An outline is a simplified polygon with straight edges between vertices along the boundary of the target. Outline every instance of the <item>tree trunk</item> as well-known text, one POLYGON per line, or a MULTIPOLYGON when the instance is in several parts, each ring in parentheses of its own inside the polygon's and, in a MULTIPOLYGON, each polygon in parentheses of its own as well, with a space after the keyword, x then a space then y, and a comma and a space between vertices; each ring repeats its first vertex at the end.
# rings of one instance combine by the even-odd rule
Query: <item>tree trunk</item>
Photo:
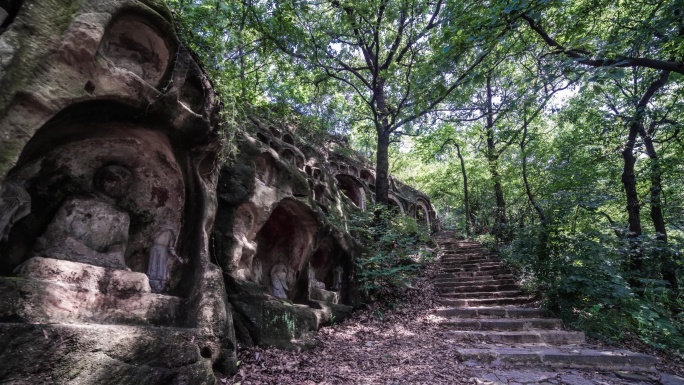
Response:
MULTIPOLYGON (((622 180, 625 190, 627 201, 626 209, 628 214, 629 228, 628 237, 630 240, 632 251, 630 258, 630 269, 634 273, 639 273, 643 267, 643 256, 638 238, 642 233, 640 218, 640 206, 636 186, 636 178, 634 172, 634 167, 636 160, 633 153, 636 138, 639 133, 645 133, 644 124, 644 117, 648 103, 655 93, 666 84, 669 76, 669 71, 662 71, 660 77, 650 85, 636 106, 635 113, 629 124, 629 131, 627 140, 622 150, 622 154, 624 162, 622 180)), ((662 218, 662 212, 660 212, 660 181, 656 181, 658 186, 657 197, 658 199, 657 208, 662 218)), ((664 220, 662 223, 662 230, 664 230, 664 220)), ((653 155, 655 155, 655 151, 652 147, 653 155)), ((635 279, 631 281, 635 284, 635 279)))
POLYGON ((459 145, 456 143, 454 143, 456 148, 458 157, 460 161, 460 164, 463 177, 464 199, 464 204, 466 220, 466 233, 469 237, 472 233, 472 220, 469 202, 469 196, 467 175, 465 165, 464 159, 461 154, 459 145))
POLYGON ((390 135, 392 131, 389 122, 389 113, 384 93, 384 78, 378 77, 374 92, 378 114, 375 121, 377 136, 376 167, 376 203, 384 206, 388 206, 389 184, 388 176, 389 172, 389 156, 388 152, 390 141, 390 135))
POLYGON ((535 210, 539 218, 541 226, 541 230, 539 234, 538 247, 536 251, 537 258, 540 268, 542 277, 548 277, 550 272, 548 264, 549 260, 549 253, 548 249, 549 239, 549 228, 547 218, 542 208, 538 203, 531 189, 528 178, 527 171, 526 143, 527 131, 527 122, 523 126, 523 133, 520 145, 522 161, 522 175, 526 194, 530 203, 535 210))
POLYGON ((535 210, 543 226, 547 221, 546 216, 543 210, 536 200, 531 190, 527 175, 527 168, 526 147, 527 125, 523 125, 523 134, 522 139, 520 144, 522 161, 522 173, 525 190, 529 201, 532 206, 535 210))
POLYGON ((640 207, 636 184, 636 178, 634 172, 634 168, 636 160, 633 151, 638 130, 638 125, 635 119, 630 125, 628 138, 624 145, 622 151, 623 163, 623 172, 621 178, 625 190, 626 200, 626 209, 628 216, 628 237, 631 247, 631 253, 629 263, 629 268, 632 272, 637 273, 641 271, 643 267, 642 257, 639 237, 641 236, 642 232, 640 220, 640 207))
MULTIPOLYGON (((643 123, 639 125, 639 134, 643 141, 650 160, 650 180, 651 184, 650 191, 650 216, 652 220, 656 234, 656 240, 667 244, 667 232, 664 217, 662 211, 662 201, 661 197, 662 187, 662 171, 659 159, 651 136, 653 129, 649 129, 646 133, 643 123)), ((660 252, 661 262, 660 270, 663 277, 670 285, 672 290, 677 294, 679 290, 678 281, 676 274, 676 266, 672 260, 670 254, 666 252, 660 252)), ((663 71, 659 80, 655 84, 662 83, 661 87, 666 83, 669 76, 668 71, 663 71)))
MULTIPOLYGON (((661 198, 662 184, 662 170, 657 156, 654 151, 651 159, 651 187, 650 191, 651 197, 651 207, 650 214, 656 233, 656 240, 666 244, 668 243, 667 232, 662 211, 662 202, 661 198)), ((660 271, 664 280, 668 282, 675 295, 679 293, 679 287, 676 272, 677 269, 671 255, 666 249, 659 253, 661 266, 660 271)))
POLYGON ((384 128, 380 128, 377 133, 376 169, 376 176, 375 191, 376 195, 375 199, 377 204, 388 206, 389 184, 388 176, 389 168, 389 163, 388 152, 390 141, 390 135, 384 128))
POLYGON ((495 217, 496 219, 493 231, 497 239, 502 240, 506 239, 505 233, 506 219, 506 208, 501 181, 501 177, 499 173, 499 155, 496 149, 496 145, 494 139, 494 127, 492 103, 492 97, 491 78, 487 76, 486 83, 487 92, 486 109, 487 158, 490 173, 493 180, 493 184, 496 200, 496 212, 495 217))

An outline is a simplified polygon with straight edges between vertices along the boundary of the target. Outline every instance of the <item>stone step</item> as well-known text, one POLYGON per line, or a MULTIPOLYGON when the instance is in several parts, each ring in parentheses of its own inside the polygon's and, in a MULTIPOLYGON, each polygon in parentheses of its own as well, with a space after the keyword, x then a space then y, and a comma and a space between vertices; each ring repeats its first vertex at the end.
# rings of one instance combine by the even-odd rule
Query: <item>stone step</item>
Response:
POLYGON ((538 308, 505 307, 504 307, 473 307, 469 308, 451 308, 437 309, 435 314, 442 317, 461 318, 476 318, 493 317, 516 318, 536 318, 545 316, 547 313, 544 309, 538 308))
POLYGON ((458 350, 459 361, 474 361, 482 363, 487 363, 493 366, 538 367, 613 370, 638 371, 655 371, 656 358, 652 356, 620 350, 610 351, 575 348, 555 348, 547 347, 527 348, 476 348, 458 350))
POLYGON ((480 254, 444 254, 441 258, 442 261, 453 261, 457 262, 478 261, 483 261, 500 260, 492 256, 488 256, 480 254))
POLYGON ((500 275, 487 275, 464 277, 454 277, 453 275, 443 278, 439 278, 435 280, 435 284, 439 286, 440 285, 468 286, 475 285, 491 285, 515 283, 516 282, 515 277, 511 274, 504 274, 500 275))
POLYGON ((442 292, 452 292, 475 291, 490 291, 488 290, 475 290, 479 287, 516 287, 513 290, 520 288, 515 281, 511 279, 499 279, 497 280, 482 280, 462 282, 447 282, 435 284, 435 287, 442 292))
POLYGON ((472 285, 456 286, 448 284, 441 285, 435 285, 441 293, 463 293, 470 292, 468 293, 477 292, 493 292, 512 291, 517 290, 521 287, 515 284, 505 284, 483 285, 472 285))
POLYGON ((484 266, 477 265, 464 267, 460 266, 444 266, 443 269, 446 272, 470 272, 491 271, 495 271, 506 270, 506 272, 510 272, 510 270, 506 268, 499 264, 496 265, 484 266))
POLYGON ((506 274, 511 276, 513 275, 510 269, 497 269, 499 270, 494 269, 476 270, 465 271, 458 269, 444 269, 444 273, 451 273, 455 277, 461 278, 466 277, 477 277, 485 275, 491 275, 493 276, 506 274))
POLYGON ((453 264, 451 265, 442 263, 442 268, 444 271, 452 273, 457 272, 470 272, 477 271, 500 270, 507 269, 507 267, 502 264, 498 262, 489 262, 485 264, 469 264, 465 265, 461 264, 453 264))
POLYGON ((459 299, 467 299, 465 300, 474 299, 497 298, 505 298, 528 297, 525 293, 520 290, 513 290, 511 291, 503 291, 499 292, 495 291, 475 292, 448 293, 442 293, 442 298, 459 299))
POLYGON ((584 333, 572 331, 554 330, 505 331, 460 331, 451 331, 445 332, 446 336, 452 339, 460 341, 510 344, 543 344, 558 345, 581 344, 585 342, 585 338, 584 333))
POLYGON ((552 330, 557 330, 561 328, 562 324, 562 320, 553 318, 520 318, 516 319, 508 318, 486 318, 482 319, 476 318, 457 318, 441 322, 440 324, 452 326, 461 330, 476 330, 499 331, 529 331, 537 329, 552 330))
POLYGON ((444 241, 440 243, 443 247, 449 246, 454 249, 456 250, 471 249, 478 249, 487 250, 486 248, 479 244, 475 243, 464 243, 461 241, 448 240, 444 240, 444 241))
POLYGON ((446 306, 476 307, 487 306, 517 305, 522 305, 532 303, 534 297, 515 297, 511 298, 498 298, 476 299, 442 299, 441 303, 446 306))
POLYGON ((501 262, 497 261, 488 261, 490 262, 474 263, 455 263, 443 262, 442 265, 445 268, 450 268, 471 269, 482 269, 488 267, 505 268, 501 262))
POLYGON ((466 252, 456 253, 445 251, 442 255, 443 260, 444 259, 466 260, 475 259, 498 259, 498 255, 480 252, 474 251, 476 252, 466 252))
POLYGON ((443 263, 469 263, 492 262, 500 262, 501 260, 497 258, 482 257, 478 255, 473 257, 460 257, 452 256, 446 257, 444 256, 439 260, 443 263))

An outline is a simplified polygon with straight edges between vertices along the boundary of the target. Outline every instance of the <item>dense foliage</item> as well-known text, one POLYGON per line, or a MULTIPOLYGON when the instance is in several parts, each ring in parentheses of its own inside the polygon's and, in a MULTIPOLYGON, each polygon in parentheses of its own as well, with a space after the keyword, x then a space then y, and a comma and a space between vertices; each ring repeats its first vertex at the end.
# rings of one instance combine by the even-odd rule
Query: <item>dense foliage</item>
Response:
MULTIPOLYGON (((350 137, 357 150, 378 160, 378 187, 386 170, 431 195, 444 226, 489 242, 523 273, 529 289, 540 290, 548 307, 579 327, 607 339, 638 338, 654 346, 682 350, 684 323, 680 285, 684 236, 684 144, 681 133, 684 113, 684 3, 680 0, 572 0, 494 0, 483 2, 443 2, 439 0, 306 1, 252 0, 239 3, 219 0, 169 0, 191 48, 196 51, 228 104, 268 106, 268 111, 282 111, 285 105, 313 123, 309 126, 350 137)), ((417 235, 379 226, 366 236, 379 242, 360 268, 364 284, 371 291, 408 268, 398 262, 417 235)))
POLYGON ((416 277, 421 267, 436 256, 435 251, 429 247, 430 237, 428 229, 411 217, 403 215, 392 210, 382 210, 379 217, 374 214, 378 207, 365 211, 354 211, 349 221, 351 233, 365 246, 363 255, 356 259, 357 269, 357 274, 361 291, 367 299, 371 300, 380 298, 392 291, 401 288, 411 287, 412 282, 416 277))

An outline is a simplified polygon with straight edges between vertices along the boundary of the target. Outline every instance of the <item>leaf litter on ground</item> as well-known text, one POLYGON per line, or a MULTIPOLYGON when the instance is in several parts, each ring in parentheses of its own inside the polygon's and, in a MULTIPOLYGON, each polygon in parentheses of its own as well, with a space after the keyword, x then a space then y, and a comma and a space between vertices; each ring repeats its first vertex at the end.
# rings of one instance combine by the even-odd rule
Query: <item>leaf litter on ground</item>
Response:
MULTIPOLYGON (((315 347, 309 350, 284 350, 268 347, 238 345, 239 370, 234 376, 219 380, 221 384, 244 385, 277 385, 400 384, 470 384, 519 383, 521 371, 510 368, 491 368, 459 362, 458 350, 470 346, 466 343, 450 341, 444 332, 449 330, 441 318, 435 315, 434 309, 440 306, 439 295, 434 285, 434 279, 441 270, 439 259, 427 264, 416 281, 410 287, 399 289, 387 295, 380 301, 368 305, 341 323, 320 329, 315 339, 315 347), (488 381, 493 376, 504 381, 488 381), (511 381, 505 380, 508 372, 511 381)), ((570 370, 556 370, 546 376, 559 384, 566 384, 565 377, 609 384, 634 384, 634 382, 624 382, 610 373, 570 370)), ((538 372, 549 373, 541 369, 527 369, 527 374, 538 372)), ((553 383, 533 381, 528 384, 553 383)))

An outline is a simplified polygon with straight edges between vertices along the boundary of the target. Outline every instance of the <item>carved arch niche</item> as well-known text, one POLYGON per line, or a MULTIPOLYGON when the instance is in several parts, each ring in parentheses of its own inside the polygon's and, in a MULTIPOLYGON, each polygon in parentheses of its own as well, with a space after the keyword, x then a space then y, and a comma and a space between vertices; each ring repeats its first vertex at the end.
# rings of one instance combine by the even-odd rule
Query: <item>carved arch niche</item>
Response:
POLYGON ((252 262, 251 271, 252 280, 263 285, 264 293, 298 302, 306 302, 308 294, 306 268, 310 259, 319 229, 319 224, 310 208, 294 199, 286 198, 279 203, 256 235, 256 254, 252 262), (278 293, 279 288, 284 290, 278 293))
POLYGON ((428 203, 422 199, 418 199, 415 205, 415 217, 419 223, 424 224, 427 228, 431 228, 430 212, 428 203))
POLYGON ((335 238, 329 236, 322 241, 313 255, 309 267, 309 299, 327 302, 349 304, 351 300, 349 297, 350 288, 349 275, 352 268, 352 264, 351 259, 339 244, 335 238))
POLYGON ((366 169, 362 169, 360 173, 360 178, 369 185, 369 186, 374 187, 375 183, 375 177, 374 177, 372 172, 366 169))
POLYGON ((398 213, 405 214, 405 209, 404 205, 400 199, 392 193, 388 193, 388 204, 390 208, 390 209, 394 210, 398 213))
MULTIPOLYGON (((184 172, 184 154, 173 138, 163 128, 148 121, 137 121, 135 111, 119 104, 107 102, 89 102, 68 108, 38 130, 20 155, 18 164, 10 172, 7 179, 19 181, 26 189, 31 197, 31 213, 13 226, 6 242, 0 245, 3 275, 8 274, 21 263, 34 256, 55 257, 50 248, 40 249, 37 244, 52 241, 43 237, 47 228, 63 226, 55 219, 65 203, 73 199, 106 201, 113 209, 128 214, 128 238, 125 247, 125 266, 108 266, 97 261, 87 263, 102 267, 127 268, 134 272, 147 273, 150 252, 155 236, 162 229, 168 229, 172 234, 167 242, 174 247, 178 238, 183 243, 182 229, 188 179, 184 172), (124 168, 130 173, 131 184, 123 196, 115 200, 102 198, 94 183, 97 171, 110 165, 124 168)), ((173 292, 180 281, 185 268, 178 260, 170 259, 168 267, 170 280, 158 291, 173 292)), ((181 244, 177 251, 183 255, 184 249, 181 244)), ((57 258, 70 260, 68 256, 57 258)), ((88 232, 94 229, 81 229, 88 232)))
POLYGON ((153 86, 158 87, 169 71, 169 67, 175 47, 171 47, 157 28, 148 21, 134 14, 121 14, 108 27, 100 44, 99 53, 116 67, 133 73, 153 86))
POLYGON ((362 183, 355 178, 349 175, 339 174, 335 176, 338 183, 339 188, 343 191, 346 196, 360 209, 365 210, 366 206, 365 197, 365 190, 362 183))
POLYGON ((290 145, 295 146, 295 142, 294 137, 290 134, 288 133, 284 133, 286 134, 283 134, 282 139, 284 142, 290 145))
POLYGON ((254 161, 255 171, 255 175, 257 179, 267 186, 271 185, 271 184, 275 177, 276 171, 273 157, 267 153, 263 153, 257 157, 254 161))

